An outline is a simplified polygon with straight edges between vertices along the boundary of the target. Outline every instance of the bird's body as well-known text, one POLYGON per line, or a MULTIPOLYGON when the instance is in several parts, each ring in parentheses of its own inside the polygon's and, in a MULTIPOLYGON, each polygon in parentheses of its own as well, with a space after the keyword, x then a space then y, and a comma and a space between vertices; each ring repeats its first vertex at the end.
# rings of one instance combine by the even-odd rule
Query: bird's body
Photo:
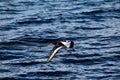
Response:
POLYGON ((62 48, 73 48, 74 44, 74 42, 72 41, 67 40, 63 41, 59 41, 51 43, 54 45, 54 46, 50 53, 50 55, 47 61, 48 62, 52 60, 55 55, 58 51, 59 50, 62 48))

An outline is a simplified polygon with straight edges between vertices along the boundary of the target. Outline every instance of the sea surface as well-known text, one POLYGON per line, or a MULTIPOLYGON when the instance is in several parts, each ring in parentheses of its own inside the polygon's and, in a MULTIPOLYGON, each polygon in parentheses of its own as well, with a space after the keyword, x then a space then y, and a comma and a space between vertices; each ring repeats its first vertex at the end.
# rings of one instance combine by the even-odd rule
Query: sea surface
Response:
POLYGON ((120 80, 120 0, 0 0, 0 80, 120 80), (47 63, 46 62, 48 58, 50 52, 53 47, 50 43, 59 40, 70 40, 74 41, 75 45, 74 44, 74 49, 61 49, 56 55, 51 62, 47 63))

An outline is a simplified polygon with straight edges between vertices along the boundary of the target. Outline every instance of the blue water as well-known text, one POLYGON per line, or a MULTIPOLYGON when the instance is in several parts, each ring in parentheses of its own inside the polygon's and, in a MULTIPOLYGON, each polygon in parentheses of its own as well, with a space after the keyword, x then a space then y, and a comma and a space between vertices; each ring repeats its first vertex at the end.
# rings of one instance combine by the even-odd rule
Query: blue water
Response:
POLYGON ((0 0, 0 80, 120 80, 120 0, 0 0), (69 49, 68 51, 64 50, 65 49, 60 50, 58 54, 53 59, 51 63, 45 63, 53 46, 49 45, 52 41, 63 40, 65 39, 71 40, 75 42, 74 50, 69 49))

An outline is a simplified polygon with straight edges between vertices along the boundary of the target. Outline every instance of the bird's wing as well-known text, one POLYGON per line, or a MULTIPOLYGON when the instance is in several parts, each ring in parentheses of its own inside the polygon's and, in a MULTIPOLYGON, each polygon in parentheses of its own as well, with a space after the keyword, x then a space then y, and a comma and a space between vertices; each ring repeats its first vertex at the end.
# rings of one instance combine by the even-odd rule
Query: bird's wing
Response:
POLYGON ((55 55, 58 51, 58 50, 62 48, 64 46, 54 46, 52 50, 48 59, 47 62, 51 61, 55 55))

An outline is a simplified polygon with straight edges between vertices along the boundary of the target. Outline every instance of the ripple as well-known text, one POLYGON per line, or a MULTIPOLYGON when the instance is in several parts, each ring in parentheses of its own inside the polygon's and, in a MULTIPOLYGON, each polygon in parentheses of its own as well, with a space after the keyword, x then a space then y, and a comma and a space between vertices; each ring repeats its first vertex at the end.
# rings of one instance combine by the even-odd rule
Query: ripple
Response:
POLYGON ((89 65, 93 65, 101 63, 100 61, 102 60, 98 59, 76 59, 78 60, 74 59, 63 59, 62 63, 67 64, 74 64, 72 63, 76 64, 89 65))
POLYGON ((19 41, 11 41, 9 42, 0 42, 0 45, 8 46, 17 45, 21 45, 26 43, 19 41))
POLYGON ((6 77, 4 78, 0 78, 0 80, 17 80, 19 78, 10 77, 6 77))
POLYGON ((38 62, 32 61, 30 62, 24 62, 14 63, 10 63, 11 65, 24 66, 30 66, 40 64, 46 64, 46 62, 38 62))
POLYGON ((11 25, 5 25, 4 27, 0 27, 0 30, 3 31, 16 30, 18 28, 12 27, 10 27, 15 25, 13 25, 9 24, 11 25))
POLYGON ((106 10, 99 9, 97 10, 90 11, 84 12, 82 12, 82 14, 89 15, 100 13, 104 13, 105 11, 106 10))
POLYGON ((120 51, 110 51, 112 52, 107 52, 105 53, 115 54, 119 54, 120 52, 120 51))
POLYGON ((98 30, 105 29, 102 27, 92 27, 94 28, 90 27, 92 28, 88 27, 81 27, 81 29, 86 30, 98 30))
POLYGON ((101 76, 94 76, 90 77, 89 75, 88 79, 89 78, 92 79, 90 78, 99 79, 103 79, 110 78, 112 76, 110 75, 103 75, 101 76))
POLYGON ((3 54, 0 58, 0 60, 9 60, 13 59, 24 58, 24 56, 20 56, 12 55, 4 55, 3 57, 3 54))
POLYGON ((110 41, 115 40, 120 40, 120 36, 108 36, 106 37, 101 37, 101 41, 105 41, 112 40, 110 41))
POLYGON ((11 72, 7 69, 0 69, 0 73, 7 72, 11 72))
POLYGON ((0 60, 8 60, 15 59, 24 58, 25 56, 25 54, 23 53, 19 53, 21 52, 15 53, 16 52, 12 53, 14 52, 9 52, 5 51, 7 52, 0 52, 0 60))
POLYGON ((37 77, 44 76, 48 76, 52 77, 53 76, 58 76, 67 75, 71 73, 72 72, 64 71, 40 71, 36 72, 30 72, 26 74, 21 74, 18 76, 23 77, 30 77, 39 76, 37 77))
POLYGON ((93 57, 101 57, 103 55, 97 54, 83 54, 73 53, 75 54, 72 53, 70 54, 59 55, 57 56, 64 57, 72 57, 81 58, 85 58, 88 57, 86 58, 93 57))
POLYGON ((51 23, 55 21, 55 19, 53 18, 47 19, 43 19, 39 20, 32 18, 27 18, 29 19, 25 19, 17 22, 17 24, 21 25, 25 25, 30 24, 28 25, 33 24, 40 24, 51 23))
POLYGON ((98 56, 86 56, 88 57, 84 56, 83 58, 77 56, 77 58, 73 59, 75 58, 67 59, 63 59, 62 63, 69 64, 69 63, 74 64, 72 63, 77 64, 88 65, 92 65, 99 64, 109 61, 116 61, 120 60, 118 59, 120 56, 119 55, 115 55, 106 57, 107 56, 96 55, 98 56))
POLYGON ((21 14, 19 13, 23 10, 17 10, 11 9, 7 8, 9 9, 0 9, 1 13, 0 11, 0 14, 21 14))
POLYGON ((107 43, 100 43, 96 42, 98 43, 88 43, 92 46, 104 46, 109 44, 107 43))
POLYGON ((90 11, 84 12, 81 13, 87 15, 99 14, 109 12, 119 12, 120 10, 118 9, 113 9, 115 8, 111 9, 107 9, 109 10, 103 9, 98 9, 90 11))

